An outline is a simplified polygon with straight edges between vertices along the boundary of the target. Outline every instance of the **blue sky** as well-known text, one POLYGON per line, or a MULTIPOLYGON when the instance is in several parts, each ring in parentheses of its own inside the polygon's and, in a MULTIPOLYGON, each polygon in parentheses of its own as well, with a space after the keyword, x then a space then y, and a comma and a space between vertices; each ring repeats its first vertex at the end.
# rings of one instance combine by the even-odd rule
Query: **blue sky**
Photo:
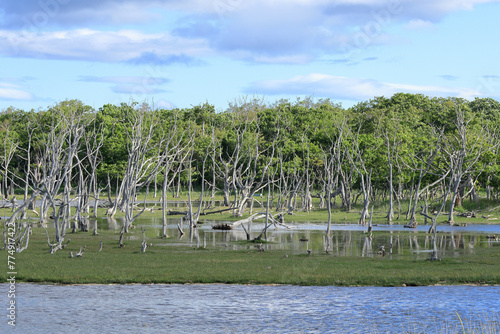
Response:
POLYGON ((397 92, 421 93, 429 96, 486 97, 500 99, 500 19, 500 0, 352 0, 173 0, 169 1, 143 0, 118 1, 114 0, 0 0, 0 110, 12 106, 26 110, 44 108, 65 99, 79 99, 97 109, 107 103, 116 104, 133 101, 154 103, 158 107, 188 107, 209 101, 218 110, 225 110, 230 102, 245 96, 262 98, 269 102, 284 98, 294 100, 298 97, 328 98, 346 107, 379 96, 390 96, 397 92))

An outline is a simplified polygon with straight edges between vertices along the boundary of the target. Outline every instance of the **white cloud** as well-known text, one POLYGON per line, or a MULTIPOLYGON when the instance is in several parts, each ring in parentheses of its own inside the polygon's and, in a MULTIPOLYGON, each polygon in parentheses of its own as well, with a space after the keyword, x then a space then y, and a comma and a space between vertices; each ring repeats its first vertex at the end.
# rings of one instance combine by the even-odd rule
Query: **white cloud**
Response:
POLYGON ((156 94, 165 92, 165 89, 159 88, 163 85, 166 84, 170 81, 165 78, 150 76, 81 76, 80 81, 103 83, 108 83, 115 84, 110 88, 114 92, 120 94, 139 95, 156 94))
POLYGON ((79 81, 99 82, 121 84, 148 85, 159 85, 164 84, 169 82, 169 80, 165 78, 149 76, 105 76, 101 77, 97 76, 82 76, 79 81))
POLYGON ((126 61, 140 57, 146 53, 154 53, 160 56, 179 55, 183 54, 188 57, 201 55, 210 53, 207 42, 200 39, 187 39, 171 35, 167 33, 145 33, 134 30, 102 31, 87 29, 56 31, 35 33, 0 30, 0 54, 7 56, 17 56, 33 58, 44 58, 101 61, 126 61))
POLYGON ((156 94, 165 92, 165 90, 148 86, 142 85, 141 85, 120 84, 113 87, 112 86, 112 91, 116 93, 122 94, 137 95, 141 95, 156 94))
POLYGON ((442 96, 446 97, 451 96, 470 98, 483 95, 478 91, 473 89, 463 88, 455 88, 439 86, 432 86, 403 84, 382 82, 370 79, 335 76, 318 73, 314 73, 309 75, 297 76, 288 79, 276 80, 267 80, 256 82, 246 89, 246 93, 253 93, 269 95, 310 95, 318 97, 327 97, 337 99, 361 101, 372 98, 376 96, 391 96, 397 92, 418 93, 433 96, 442 96))
POLYGON ((411 20, 407 23, 406 28, 412 30, 416 30, 430 28, 434 26, 435 25, 431 22, 426 20, 416 19, 415 20, 411 20))
POLYGON ((19 86, 7 83, 1 83, 0 81, 0 99, 9 100, 30 100, 34 97, 30 93, 19 89, 19 86))
MULTIPOLYGON (((68 59, 100 61, 125 61, 134 59, 137 64, 148 62, 159 64, 168 64, 172 62, 186 62, 181 56, 198 58, 217 55, 254 62, 273 63, 296 63, 307 62, 329 55, 347 52, 395 42, 393 24, 413 29, 428 27, 454 11, 473 9, 477 5, 500 0, 324 0, 176 0, 166 1, 148 0, 110 1, 90 0, 86 1, 36 0, 8 1, 4 9, 4 18, 10 18, 0 31, 0 55, 35 58, 68 59), (97 25, 106 30, 90 29, 86 27, 97 25), (41 3, 56 3, 52 7, 42 6, 41 3), (138 30, 124 30, 125 24, 138 30), (148 31, 161 31, 154 34, 148 31)), ((188 63, 196 62, 187 57, 188 63)))
MULTIPOLYGON (((425 0, 421 1, 405 0, 360 0, 354 1, 342 0, 330 1, 316 0, 277 0, 269 1, 215 0, 226 5, 222 11, 224 15, 217 19, 212 15, 213 7, 201 7, 206 11, 179 23, 180 27, 175 31, 178 35, 187 38, 196 37, 206 39, 215 52, 239 59, 256 62, 273 63, 279 62, 290 63, 294 58, 311 60, 318 59, 325 55, 348 53, 377 46, 391 44, 400 38, 392 27, 396 25, 412 29, 421 29, 430 27, 445 16, 455 11, 473 9, 474 5, 498 0, 466 0, 462 1, 442 0, 425 0)), ((197 3, 195 0, 186 3, 197 3)))
POLYGON ((160 16, 150 11, 151 6, 155 6, 156 0, 132 0, 126 1, 116 0, 112 1, 92 0, 80 1, 58 0, 25 0, 21 1, 4 1, 2 4, 5 14, 5 21, 11 29, 42 29, 51 26, 79 27, 88 26, 89 23, 111 25, 117 24, 144 23, 153 20, 161 20, 160 16))
POLYGON ((166 8, 180 10, 188 12, 211 13, 231 15, 232 13, 244 11, 251 7, 256 8, 281 7, 295 7, 299 6, 303 8, 320 8, 326 6, 344 8, 364 8, 368 10, 372 9, 385 7, 389 5, 393 6, 400 5, 407 9, 408 13, 415 12, 423 12, 433 10, 440 15, 444 15, 453 11, 462 10, 471 10, 475 6, 480 4, 498 2, 498 0, 423 0, 419 1, 409 0, 256 0, 252 1, 236 0, 215 0, 211 1, 199 0, 179 0, 161 4, 166 8))

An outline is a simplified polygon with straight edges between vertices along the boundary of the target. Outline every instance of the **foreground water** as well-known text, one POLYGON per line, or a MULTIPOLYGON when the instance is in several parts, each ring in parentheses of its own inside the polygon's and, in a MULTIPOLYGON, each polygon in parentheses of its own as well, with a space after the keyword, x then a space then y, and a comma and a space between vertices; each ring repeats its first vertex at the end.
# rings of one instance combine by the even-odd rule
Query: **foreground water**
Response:
POLYGON ((438 286, 387 288, 381 287, 330 287, 211 285, 98 285, 64 286, 26 284, 16 284, 16 328, 7 325, 7 284, 0 284, 3 315, 0 327, 0 333, 223 333, 434 333, 449 333, 462 332, 459 314, 466 329, 482 332, 479 326, 487 329, 486 333, 500 332, 499 316, 500 308, 500 287, 462 286, 438 286))

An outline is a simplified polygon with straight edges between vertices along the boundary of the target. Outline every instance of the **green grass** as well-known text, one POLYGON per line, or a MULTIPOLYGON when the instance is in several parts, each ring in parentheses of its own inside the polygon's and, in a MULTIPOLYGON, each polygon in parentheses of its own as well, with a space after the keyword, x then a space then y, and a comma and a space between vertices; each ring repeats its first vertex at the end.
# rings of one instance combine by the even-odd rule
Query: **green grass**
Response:
MULTIPOLYGON (((482 198, 479 204, 472 202, 467 199, 463 199, 463 206, 459 208, 454 208, 456 212, 474 211, 478 212, 478 218, 468 218, 460 217, 455 214, 454 218, 456 223, 461 224, 500 224, 500 205, 494 201, 488 200, 482 198), (480 218, 484 213, 490 220, 480 218)), ((286 215, 285 221, 306 222, 327 221, 328 214, 327 209, 316 209, 306 213, 299 208, 291 215, 286 215)), ((361 210, 360 199, 356 206, 355 204, 349 213, 340 208, 340 202, 338 198, 336 202, 337 206, 332 213, 332 223, 358 223, 361 210)), ((373 224, 387 224, 386 216, 388 209, 387 201, 383 201, 379 203, 372 203, 374 206, 373 224)), ((160 198, 161 196, 161 191, 159 191, 156 198, 153 197, 153 189, 151 188, 147 198, 148 201, 158 201, 153 212, 147 210, 140 216, 143 218, 161 218, 162 214, 160 198)), ((247 209, 246 214, 242 217, 233 217, 231 210, 220 214, 214 214, 201 216, 199 220, 220 221, 234 221, 250 216, 247 209)), ((394 217, 393 224, 405 225, 409 222, 406 219, 406 211, 408 207, 408 200, 401 202, 402 211, 398 219, 394 217)), ((179 193, 179 198, 173 198, 172 194, 168 193, 167 199, 170 201, 187 202, 188 195, 186 190, 179 193)), ((438 219, 438 224, 447 224, 448 217, 443 212, 438 219)), ((255 200, 254 204, 253 213, 260 212, 265 210, 255 200)), ((0 216, 10 216, 12 211, 8 208, 0 209, 0 216)), ((138 206, 141 206, 146 194, 142 192, 138 194, 137 201, 138 206)), ((201 196, 199 191, 193 191, 192 196, 194 202, 201 196)), ((98 217, 104 217, 107 209, 101 208, 98 211, 98 217)), ((222 201, 222 193, 217 191, 214 200, 218 201, 222 201)), ((417 219, 419 223, 423 223, 425 218, 417 213, 417 219)), ((319 202, 319 198, 313 198, 313 202, 316 208, 318 207, 319 202)), ((221 209, 226 209, 226 207, 215 207, 206 211, 215 211, 221 209)), ((117 218, 123 217, 125 213, 117 212, 115 216, 117 218)), ((169 206, 168 210, 177 210, 181 211, 185 208, 174 208, 169 206)), ((263 198, 258 198, 263 204, 265 201, 265 193, 263 198)), ((107 200, 107 196, 101 195, 101 200, 107 200)), ((300 208, 300 198, 297 198, 297 204, 300 208)), ((449 202, 445 208, 445 212, 449 206, 449 202)), ((271 213, 276 213, 273 207, 271 213)), ((394 210, 398 210, 395 206, 394 210)))
MULTIPOLYGON (((335 256, 318 252, 322 248, 311 241, 310 245, 315 247, 312 256, 279 250, 268 250, 259 253, 250 242, 247 250, 232 251, 231 247, 209 246, 205 249, 187 245, 178 245, 177 239, 160 239, 156 230, 148 230, 148 242, 154 245, 141 254, 142 232, 135 228, 126 236, 124 249, 118 246, 119 231, 100 230, 98 237, 89 233, 68 233, 65 240, 72 239, 65 249, 50 255, 45 233, 41 228, 35 228, 31 237, 29 248, 23 252, 15 255, 17 280, 26 282, 81 283, 227 283, 254 284, 346 285, 350 286, 361 285, 389 286, 447 284, 500 284, 500 243, 490 247, 476 247, 473 252, 463 254, 456 258, 445 258, 439 262, 416 260, 409 252, 387 257, 351 257, 335 256), (83 258, 69 258, 69 252, 78 252, 83 245, 87 247, 83 258), (100 241, 104 242, 102 252, 98 252, 100 241)), ((327 210, 314 210, 308 213, 298 210, 293 215, 285 215, 285 221, 292 224, 304 222, 326 223, 327 210)), ((350 213, 337 209, 333 211, 332 223, 358 223, 360 207, 355 207, 350 213)), ((200 217, 201 221, 232 221, 240 219, 228 212, 200 217)), ((386 207, 383 203, 374 208, 373 224, 385 224, 386 207)), ((497 218, 500 214, 495 203, 482 200, 484 214, 497 218)), ((479 218, 464 218, 456 216, 456 223, 499 223, 479 218)), ((161 210, 143 212, 141 219, 158 218, 162 216, 161 210)), ((402 225, 408 223, 402 213, 400 218, 392 223, 402 225)), ((0 216, 7 217, 11 215, 11 209, 0 209, 0 216)), ((104 217, 106 209, 98 209, 98 217, 104 217)), ((446 223, 447 217, 443 215, 439 220, 440 225, 446 223)), ((255 204, 253 213, 264 210, 255 204)), ((0 255, 7 259, 8 251, 2 250, 0 255)), ((6 279, 6 271, 0 273, 0 279, 6 279)), ((423 217, 418 215, 419 222, 423 223, 423 217)), ((117 212, 116 217, 122 217, 123 213, 117 212)), ((473 205, 464 200, 464 205, 473 205)), ((237 242, 240 246, 246 242, 237 242)))
MULTIPOLYGON (((386 286, 446 284, 500 284, 500 247, 476 248, 473 254, 466 254, 458 258, 446 258, 438 262, 416 260, 409 256, 381 257, 337 257, 323 253, 295 254, 281 250, 259 252, 249 243, 249 249, 236 251, 220 246, 211 246, 206 249, 180 245, 160 246, 165 243, 177 243, 175 238, 165 240, 148 234, 148 242, 154 245, 141 254, 142 232, 136 229, 126 236, 124 249, 118 246, 118 232, 102 230, 97 237, 87 233, 67 234, 66 239, 72 239, 66 248, 50 255, 45 233, 42 229, 35 228, 31 237, 29 249, 15 255, 17 281, 30 282, 47 282, 65 284, 75 284, 94 283, 101 284, 120 283, 211 283, 264 284, 293 284, 297 285, 386 286), (78 252, 83 245, 87 247, 82 258, 69 258, 69 251, 78 252), (103 250, 98 252, 100 241, 103 241, 103 250)), ((0 279, 6 281, 6 271, 0 274, 0 279)), ((7 258, 7 250, 2 250, 0 256, 7 258)))

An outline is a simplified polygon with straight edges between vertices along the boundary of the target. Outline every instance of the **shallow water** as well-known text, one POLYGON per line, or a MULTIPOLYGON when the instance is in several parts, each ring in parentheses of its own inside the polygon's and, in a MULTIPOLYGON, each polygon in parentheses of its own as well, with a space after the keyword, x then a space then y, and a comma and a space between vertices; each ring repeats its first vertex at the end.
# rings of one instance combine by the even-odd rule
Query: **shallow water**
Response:
MULTIPOLYGON (((418 232, 426 232, 429 226, 421 226, 416 229, 405 228, 401 225, 381 225, 373 226, 372 235, 366 233, 367 227, 356 224, 331 224, 331 239, 325 238, 326 223, 296 223, 290 222, 288 228, 269 228, 267 235, 267 243, 262 244, 265 250, 282 250, 297 254, 304 253, 308 250, 324 253, 328 248, 328 253, 334 256, 378 256, 383 247, 385 256, 411 256, 416 259, 425 259, 433 249, 432 235, 418 232)), ((436 245, 438 252, 438 257, 456 257, 466 253, 471 254, 477 247, 493 247, 500 246, 500 242, 488 239, 489 235, 500 235, 500 225, 485 225, 475 224, 467 226, 438 226, 436 245)), ((229 250, 250 249, 254 246, 243 243, 247 238, 242 226, 229 231, 213 230, 212 226, 221 222, 206 221, 195 229, 194 236, 190 237, 188 228, 184 226, 186 235, 174 241, 156 238, 152 245, 163 247, 185 245, 196 247, 216 247, 229 250)), ((137 219, 136 225, 148 229, 150 235, 160 236, 161 231, 162 219, 137 219)), ((173 219, 169 223, 167 231, 170 236, 178 237, 177 220, 173 219)), ((257 238, 265 225, 261 223, 254 223, 251 228, 251 238, 257 238)), ((110 229, 116 229, 121 228, 121 221, 101 221, 110 229)))
MULTIPOLYGON (((491 334, 500 331, 499 317, 500 307, 500 287, 462 286, 403 287, 397 288, 371 287, 330 287, 213 285, 98 285, 64 286, 27 284, 17 284, 17 306, 16 331, 12 331, 5 316, 1 317, 0 333, 221 333, 387 333, 418 332, 435 333, 444 328, 453 333, 460 328, 457 312, 466 326, 481 324, 491 329, 491 334)), ((7 305, 7 284, 0 284, 2 306, 7 305)), ((5 306, 2 313, 7 314, 5 306)))

